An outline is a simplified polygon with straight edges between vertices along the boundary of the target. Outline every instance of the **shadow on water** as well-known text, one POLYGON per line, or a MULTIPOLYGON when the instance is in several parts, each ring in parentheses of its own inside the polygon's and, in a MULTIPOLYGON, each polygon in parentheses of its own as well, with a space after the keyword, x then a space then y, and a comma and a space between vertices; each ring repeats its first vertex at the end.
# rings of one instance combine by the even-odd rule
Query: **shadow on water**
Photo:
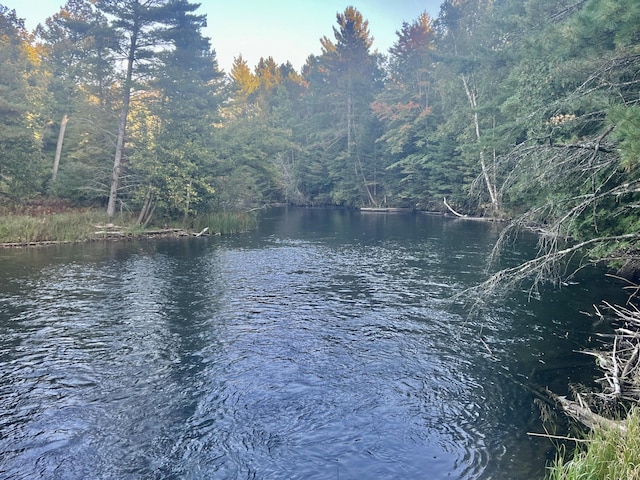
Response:
MULTIPOLYGON (((281 479, 440 478, 481 479, 541 478, 554 447, 547 440, 528 437, 527 432, 542 429, 532 385, 548 386, 561 393, 570 381, 590 380, 594 371, 578 350, 594 342, 592 321, 580 313, 618 288, 598 274, 569 289, 545 292, 541 302, 528 302, 526 292, 517 292, 479 317, 467 317, 465 306, 450 304, 451 295, 480 281, 487 256, 501 226, 421 215, 367 215, 345 210, 283 209, 266 212, 259 231, 239 236, 96 244, 0 252, 0 478, 160 478, 281 479), (479 339, 480 330, 491 353, 479 339)), ((533 239, 523 239, 508 252, 507 261, 517 262, 532 254, 533 239)))

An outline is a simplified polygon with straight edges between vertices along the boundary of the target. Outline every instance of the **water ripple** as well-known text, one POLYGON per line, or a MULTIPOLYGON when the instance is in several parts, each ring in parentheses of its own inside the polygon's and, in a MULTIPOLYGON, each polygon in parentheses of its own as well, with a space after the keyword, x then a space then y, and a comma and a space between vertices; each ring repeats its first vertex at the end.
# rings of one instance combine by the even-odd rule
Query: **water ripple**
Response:
POLYGON ((0 478, 100 479, 210 479, 515 478, 543 472, 545 448, 523 435, 532 416, 530 399, 474 338, 482 325, 494 349, 515 362, 522 342, 543 341, 546 330, 515 338, 512 334, 514 310, 507 308, 479 324, 455 312, 446 299, 467 280, 465 276, 476 268, 479 243, 453 253, 433 235, 405 242, 393 236, 382 240, 330 241, 325 237, 292 239, 274 234, 262 244, 252 239, 127 244, 103 249, 58 250, 60 260, 40 260, 32 270, 1 280, 0 351, 0 478), (513 461, 525 452, 537 464, 513 461))

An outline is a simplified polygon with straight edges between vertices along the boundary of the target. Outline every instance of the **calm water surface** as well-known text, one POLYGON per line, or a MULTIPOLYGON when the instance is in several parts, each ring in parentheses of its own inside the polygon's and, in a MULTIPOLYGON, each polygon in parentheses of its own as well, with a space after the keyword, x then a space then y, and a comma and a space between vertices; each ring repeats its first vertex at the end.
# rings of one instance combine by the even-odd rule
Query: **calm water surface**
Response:
MULTIPOLYGON (((540 479, 554 451, 551 442, 526 435, 541 430, 540 414, 530 387, 541 384, 562 393, 569 381, 594 375, 587 359, 573 351, 587 345, 593 332, 591 320, 580 313, 618 287, 596 281, 546 293, 541 302, 527 302, 527 294, 518 292, 490 312, 470 319, 463 305, 450 303, 450 296, 478 282, 499 226, 423 215, 376 215, 334 210, 283 210, 268 211, 258 232, 230 238, 201 238, 95 244, 0 251, 0 479, 540 479), (478 339, 481 332, 491 352, 478 339)), ((532 240, 523 239, 507 253, 506 263, 523 260, 532 253, 532 240)))

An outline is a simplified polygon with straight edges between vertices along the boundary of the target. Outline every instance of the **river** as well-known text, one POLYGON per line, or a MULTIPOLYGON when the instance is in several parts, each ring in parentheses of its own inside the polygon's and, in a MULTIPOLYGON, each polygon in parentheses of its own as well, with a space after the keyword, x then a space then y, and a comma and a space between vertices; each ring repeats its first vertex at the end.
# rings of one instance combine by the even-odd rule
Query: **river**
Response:
MULTIPOLYGON (((532 386, 545 386, 563 394, 570 381, 592 381, 592 360, 576 350, 595 343, 593 319, 580 313, 618 289, 598 272, 570 288, 544 291, 540 301, 529 301, 527 291, 515 292, 480 316, 468 316, 468 307, 450 298, 484 278, 485 261, 499 232, 500 225, 425 215, 389 215, 325 209, 273 209, 264 214, 258 231, 236 236, 95 243, 0 251, 0 479, 540 479, 555 451, 551 441, 526 434, 544 431, 532 386)), ((525 236, 507 250, 503 264, 512 264, 532 256, 535 239, 525 236)))

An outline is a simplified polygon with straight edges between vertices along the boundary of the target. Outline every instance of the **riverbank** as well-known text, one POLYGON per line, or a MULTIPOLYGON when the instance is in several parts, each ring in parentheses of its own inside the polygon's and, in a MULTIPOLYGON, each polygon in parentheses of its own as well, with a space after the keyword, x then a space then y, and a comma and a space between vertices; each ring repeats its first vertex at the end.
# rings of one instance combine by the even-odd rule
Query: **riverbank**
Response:
POLYGON ((256 214, 249 212, 216 212, 192 219, 188 222, 170 222, 160 225, 145 226, 139 225, 134 215, 120 214, 110 221, 102 210, 62 208, 57 210, 45 207, 18 212, 6 210, 0 213, 0 247, 10 248, 107 240, 115 240, 172 236, 194 236, 232 234, 255 229, 257 225, 256 214))
POLYGON ((565 450, 561 447, 557 458, 550 468, 548 478, 552 480, 596 479, 640 479, 640 308, 637 303, 638 285, 629 283, 629 287, 633 292, 624 306, 605 303, 602 312, 596 307, 596 315, 602 321, 611 321, 614 334, 604 336, 605 343, 600 349, 583 352, 594 357, 604 375, 596 381, 600 387, 590 386, 573 388, 572 399, 553 396, 556 401, 567 415, 589 430, 585 438, 578 438, 575 452, 569 457, 564 456, 565 450))
MULTIPOLYGON (((596 480, 603 479, 640 479, 640 411, 637 406, 631 408, 624 423, 624 429, 616 428, 600 428, 592 430, 585 438, 578 442, 572 460, 566 461, 560 454, 549 471, 548 480, 576 480, 581 479, 596 480)), ((562 453, 565 449, 560 449, 562 453)))

